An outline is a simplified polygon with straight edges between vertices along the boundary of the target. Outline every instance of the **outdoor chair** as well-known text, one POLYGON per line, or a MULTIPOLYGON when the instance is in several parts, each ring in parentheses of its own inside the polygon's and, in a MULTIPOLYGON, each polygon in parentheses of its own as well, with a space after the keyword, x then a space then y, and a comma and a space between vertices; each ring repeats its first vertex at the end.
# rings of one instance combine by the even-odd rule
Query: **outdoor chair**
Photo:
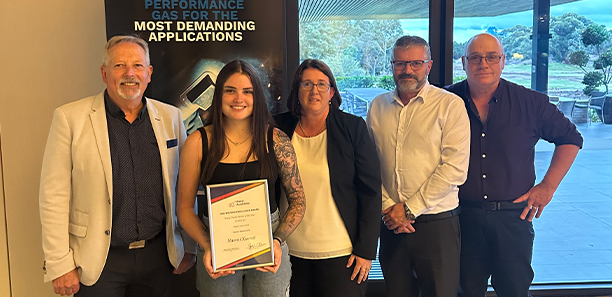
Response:
POLYGON ((594 109, 600 120, 601 120, 602 124, 605 124, 604 116, 603 115, 604 105, 606 97, 606 94, 603 92, 592 92, 587 109, 594 109))
POLYGON ((572 120, 572 115, 574 107, 576 102, 575 100, 571 100, 563 101, 560 100, 557 106, 558 109, 567 117, 571 120, 572 120))
MULTIPOLYGON (((587 111, 586 122, 587 120, 587 128, 591 123, 591 118, 588 114, 588 111, 590 107, 591 103, 592 97, 589 97, 586 101, 584 100, 577 101, 574 106, 574 108, 573 112, 575 112, 578 110, 582 109, 586 109, 587 111)), ((572 118, 574 118, 574 114, 572 114, 572 118)))
POLYGON ((549 101, 551 104, 558 105, 559 101, 559 96, 549 96, 549 101))

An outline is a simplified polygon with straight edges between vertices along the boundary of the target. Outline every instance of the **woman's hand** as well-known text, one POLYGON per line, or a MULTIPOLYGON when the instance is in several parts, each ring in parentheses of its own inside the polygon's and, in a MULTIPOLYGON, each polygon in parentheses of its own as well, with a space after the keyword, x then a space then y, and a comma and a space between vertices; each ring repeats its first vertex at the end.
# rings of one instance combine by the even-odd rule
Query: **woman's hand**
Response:
POLYGON ((350 255, 346 268, 350 268, 355 261, 355 266, 353 272, 351 276, 351 280, 357 279, 358 284, 361 284, 361 282, 366 281, 370 270, 371 269, 372 261, 360 257, 352 254, 350 255))
POLYGON ((274 264, 273 266, 269 266, 259 267, 255 269, 263 272, 267 272, 276 273, 280 267, 281 264, 282 250, 280 246, 280 242, 277 240, 273 240, 274 256, 274 264))
POLYGON ((211 249, 209 248, 208 248, 204 250, 203 262, 206 270, 208 274, 209 274, 211 278, 216 279, 227 275, 234 274, 234 271, 232 270, 227 271, 213 272, 212 259, 211 249))

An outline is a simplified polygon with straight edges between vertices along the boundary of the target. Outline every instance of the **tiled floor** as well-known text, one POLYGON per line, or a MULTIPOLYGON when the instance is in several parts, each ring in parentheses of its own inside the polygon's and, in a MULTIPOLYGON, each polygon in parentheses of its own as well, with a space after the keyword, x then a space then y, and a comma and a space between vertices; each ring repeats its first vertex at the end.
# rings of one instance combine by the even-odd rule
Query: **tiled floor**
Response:
MULTIPOLYGON (((612 126, 595 123, 589 126, 580 123, 578 127, 585 139, 583 148, 579 153, 572 167, 556 192, 552 201, 545 209, 540 218, 534 220, 536 235, 534 247, 533 266, 535 273, 534 283, 564 283, 612 281, 612 126)), ((536 147, 536 172, 539 182, 543 177, 552 157, 554 146, 542 141, 536 147)), ((370 275, 370 279, 382 279, 379 264, 376 260, 370 275)))
MULTIPOLYGON (((612 281, 612 125, 595 124, 588 126, 584 124, 577 125, 584 138, 584 147, 579 153, 572 167, 556 192, 552 201, 545 209, 540 219, 534 220, 536 235, 534 247, 533 266, 535 273, 534 283, 612 281)), ((543 142, 536 147, 536 171, 539 182, 543 177, 551 159, 553 146, 543 142)))

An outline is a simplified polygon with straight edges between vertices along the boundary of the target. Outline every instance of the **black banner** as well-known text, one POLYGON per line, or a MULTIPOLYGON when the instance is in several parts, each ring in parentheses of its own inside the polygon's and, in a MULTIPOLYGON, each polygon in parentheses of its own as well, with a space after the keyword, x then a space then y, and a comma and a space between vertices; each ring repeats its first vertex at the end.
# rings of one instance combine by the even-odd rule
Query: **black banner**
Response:
POLYGON ((283 0, 139 0, 133 1, 105 0, 107 38, 122 34, 136 34, 149 43, 151 62, 154 69, 151 82, 146 92, 147 96, 175 105, 181 109, 188 134, 202 125, 202 119, 207 117, 206 111, 211 104, 216 76, 225 63, 235 59, 241 59, 250 63, 258 69, 267 94, 269 105, 272 113, 278 112, 282 90, 282 77, 284 45, 283 0))

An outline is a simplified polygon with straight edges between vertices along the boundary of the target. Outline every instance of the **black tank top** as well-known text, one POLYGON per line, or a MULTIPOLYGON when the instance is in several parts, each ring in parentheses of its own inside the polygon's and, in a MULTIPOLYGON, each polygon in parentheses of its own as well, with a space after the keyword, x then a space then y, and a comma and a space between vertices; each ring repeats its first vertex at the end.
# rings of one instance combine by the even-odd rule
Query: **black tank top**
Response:
MULTIPOLYGON (((219 163, 215 169, 211 178, 208 183, 213 184, 250 180, 254 180, 263 179, 259 174, 260 159, 255 161, 240 163, 219 163)), ((267 178, 268 186, 270 210, 273 213, 278 207, 280 196, 280 183, 278 175, 278 169, 275 152, 274 153, 273 127, 270 126, 267 133, 268 156, 272 170, 272 178, 267 178)), ((203 127, 198 129, 200 132, 202 140, 202 155, 201 170, 203 170, 208 152, 208 144, 207 133, 203 127)), ((204 196, 198 196, 198 210, 200 217, 204 216, 208 216, 208 198, 205 194, 204 196)))

